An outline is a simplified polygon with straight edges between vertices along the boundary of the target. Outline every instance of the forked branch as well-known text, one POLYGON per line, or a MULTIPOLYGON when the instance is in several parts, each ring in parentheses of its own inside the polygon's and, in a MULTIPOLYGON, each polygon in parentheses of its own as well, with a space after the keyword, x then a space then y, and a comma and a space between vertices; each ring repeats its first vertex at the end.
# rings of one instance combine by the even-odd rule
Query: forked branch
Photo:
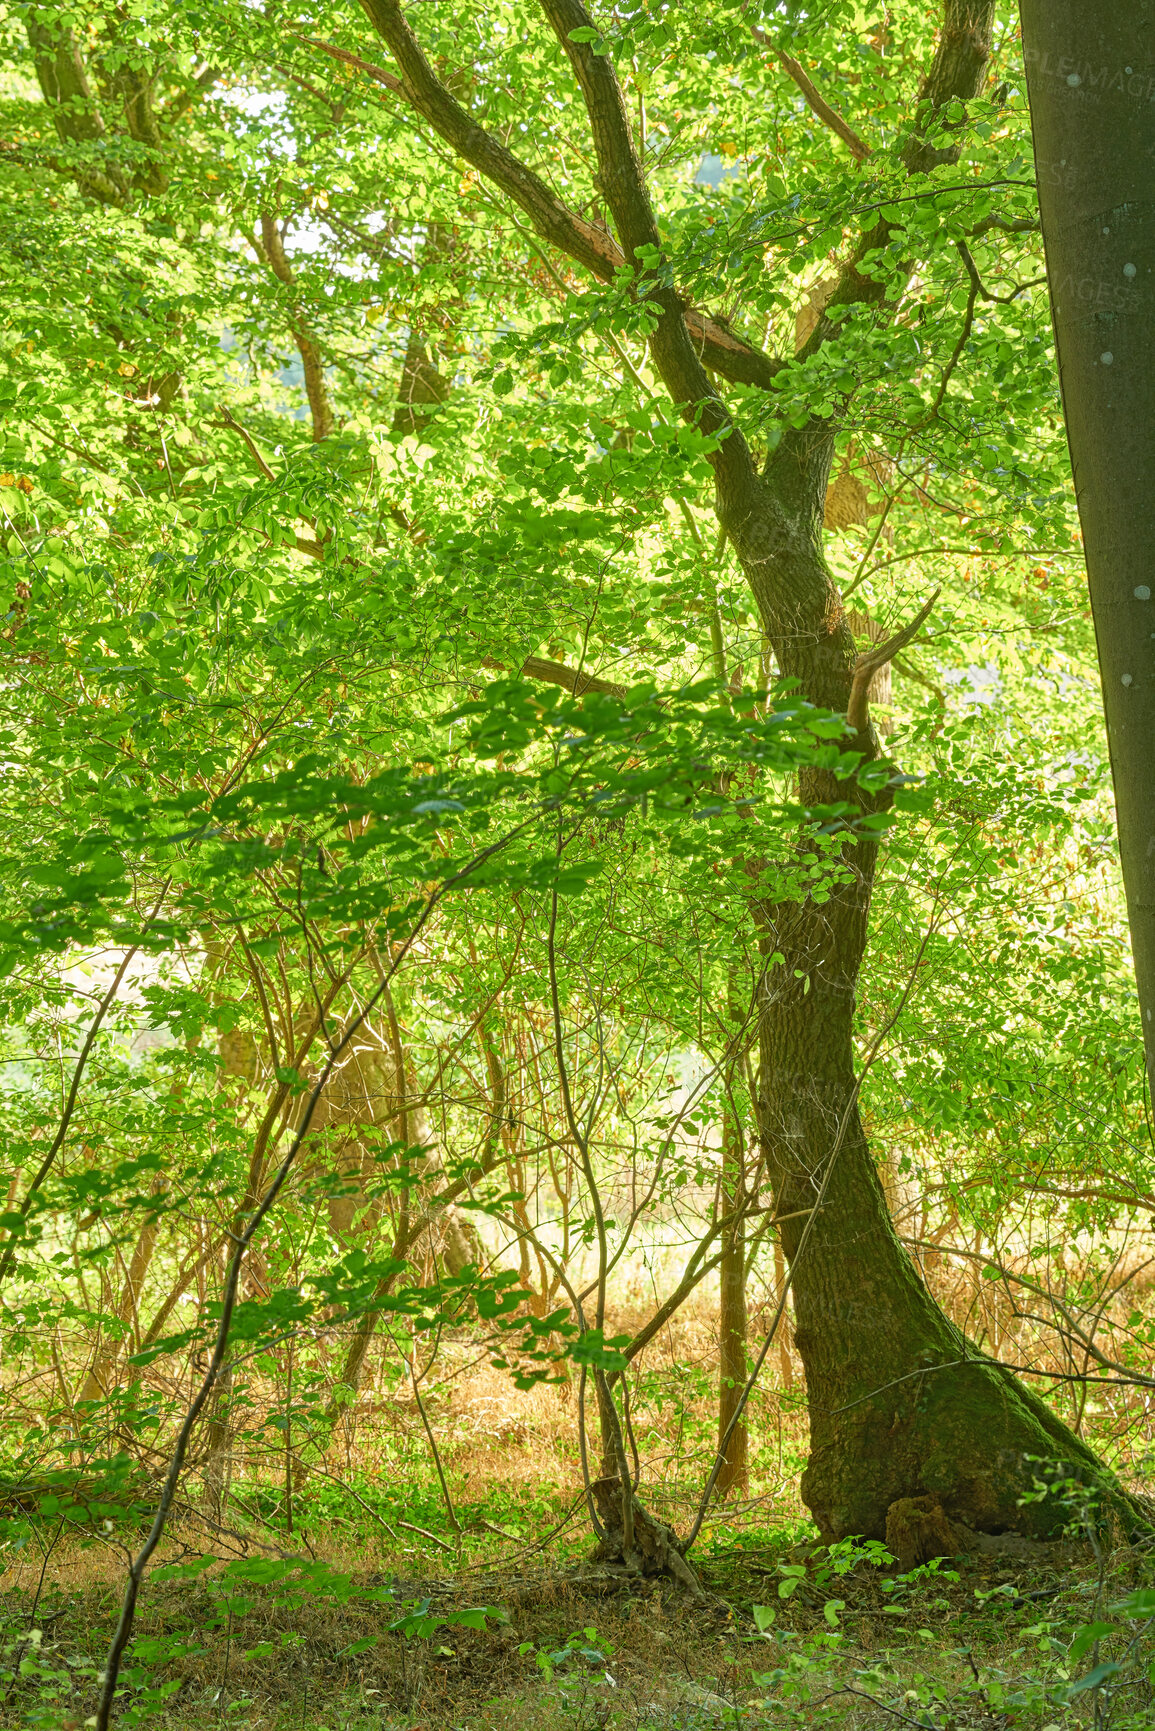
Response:
MULTIPOLYGON (((398 0, 361 0, 370 21, 392 53, 402 77, 398 80, 327 42, 291 31, 301 41, 348 64, 356 64, 369 76, 399 93, 444 141, 523 211, 538 236, 603 282, 610 282, 626 262, 621 246, 607 228, 583 218, 568 207, 538 175, 472 117, 437 76, 423 52, 398 0)), ((704 365, 732 382, 767 388, 782 365, 701 311, 686 308, 685 319, 692 344, 704 365)))
POLYGON ((852 683, 847 712, 847 723, 858 733, 864 732, 869 724, 868 691, 874 676, 916 638, 922 626, 930 614, 941 591, 937 586, 931 596, 909 623, 896 634, 858 657, 852 669, 852 683))
POLYGON ((750 487, 756 476, 751 452, 705 371, 684 317, 684 304, 672 282, 646 181, 645 169, 637 152, 625 100, 611 56, 600 49, 590 14, 582 0, 539 0, 542 8, 571 64, 585 104, 598 165, 597 184, 610 210, 629 264, 645 282, 645 303, 657 311, 657 320, 649 339, 653 362, 673 400, 708 432, 725 434, 725 441, 712 459, 717 470, 729 474, 731 480, 750 487))

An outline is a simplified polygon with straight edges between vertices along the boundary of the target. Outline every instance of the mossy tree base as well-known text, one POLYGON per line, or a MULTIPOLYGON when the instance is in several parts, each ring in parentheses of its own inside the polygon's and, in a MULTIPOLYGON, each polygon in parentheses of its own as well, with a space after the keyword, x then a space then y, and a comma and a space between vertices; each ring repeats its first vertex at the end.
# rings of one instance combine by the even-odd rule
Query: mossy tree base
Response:
MULTIPOLYGON (((811 1410, 811 1454, 802 1479, 802 1494, 826 1542, 852 1535, 886 1539, 888 1509, 900 1499, 925 1496, 937 1499, 949 1520, 983 1533, 1017 1532, 1035 1539, 1056 1538, 1073 1512, 1062 1494, 1040 1494, 1040 1486, 1077 1480, 1104 1510, 1111 1509, 1128 1529, 1142 1523, 1141 1513, 1092 1452, 1031 1392, 1006 1371, 964 1351, 928 1364, 905 1381, 844 1411, 811 1410)), ((966 1341, 957 1334, 956 1345, 965 1350, 966 1341)))

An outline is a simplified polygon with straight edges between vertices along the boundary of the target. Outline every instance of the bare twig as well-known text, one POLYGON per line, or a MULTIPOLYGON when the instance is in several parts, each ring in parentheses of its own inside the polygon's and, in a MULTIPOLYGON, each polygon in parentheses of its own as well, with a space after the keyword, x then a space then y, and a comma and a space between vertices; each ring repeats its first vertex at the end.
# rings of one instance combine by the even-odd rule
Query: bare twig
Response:
MULTIPOLYGON (((165 879, 152 911, 147 917, 140 937, 127 951, 98 1007, 77 1059, 58 1128, 52 1142, 16 1212, 25 1220, 31 1209, 35 1196, 47 1177, 64 1142, 75 1110, 81 1081, 98 1032, 132 961, 138 952, 144 933, 157 917, 171 881, 170 877, 165 879)), ((16 1227, 10 1234, 0 1260, 0 1282, 7 1278, 14 1262, 20 1229, 16 1227)))

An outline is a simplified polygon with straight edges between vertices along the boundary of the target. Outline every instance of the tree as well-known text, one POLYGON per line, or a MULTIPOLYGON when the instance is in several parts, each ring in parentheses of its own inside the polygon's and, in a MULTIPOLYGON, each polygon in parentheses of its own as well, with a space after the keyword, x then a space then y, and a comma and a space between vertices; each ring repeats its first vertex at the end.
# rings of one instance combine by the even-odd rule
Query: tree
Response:
MULTIPOLYGON (((823 555, 821 530, 836 438, 853 395, 857 353, 891 321, 914 264, 912 236, 900 210, 886 207, 859 233, 800 353, 801 370, 826 379, 825 402, 787 409, 780 368, 730 325, 693 308, 675 280, 669 246, 656 217, 637 135, 615 67, 613 36, 576 0, 542 0, 542 11, 582 93, 594 161, 593 188, 609 219, 605 227, 563 204, 548 185, 450 92, 396 0, 367 0, 366 11, 397 66, 398 92, 417 115, 526 217, 542 241, 633 300, 648 333, 649 357, 671 400, 699 435, 714 473, 716 517, 746 576, 778 667, 814 704, 848 714, 857 748, 879 773, 846 822, 845 880, 822 902, 759 909, 765 967, 760 987, 760 1128, 790 1266, 811 1419, 811 1453, 802 1490, 824 1536, 883 1533, 889 1504, 910 1494, 935 1493, 957 1518, 986 1529, 1046 1524, 1054 1517, 1020 1501, 1033 1458, 1064 1459, 1094 1473, 1094 1458, 1033 1393, 977 1355, 937 1308, 895 1234, 860 1119, 853 1047, 854 994, 866 946, 879 823, 892 803, 897 770, 883 755, 865 700, 869 676, 903 646, 902 638, 860 663, 841 594, 823 555), (715 379, 767 393, 763 410, 727 399, 715 379), (742 425, 749 416, 761 427, 767 452, 760 462, 742 425)), ((952 133, 983 89, 990 55, 994 0, 946 0, 938 42, 892 158, 893 197, 928 195, 959 155, 952 133)), ((836 802, 840 789, 821 771, 803 776, 802 797, 809 804, 836 802)))
POLYGON ((1022 30, 1042 222, 1065 415, 1097 639, 1117 814, 1120 851, 1151 1097, 1155 1101, 1155 782, 1149 746, 1155 734, 1155 617, 1149 557, 1155 518, 1155 323, 1148 297, 1155 267, 1155 232, 1149 219, 1146 169, 1155 140, 1150 66, 1143 46, 1154 19, 1151 6, 1085 8, 1068 3, 1044 4, 1023 0, 1022 30))

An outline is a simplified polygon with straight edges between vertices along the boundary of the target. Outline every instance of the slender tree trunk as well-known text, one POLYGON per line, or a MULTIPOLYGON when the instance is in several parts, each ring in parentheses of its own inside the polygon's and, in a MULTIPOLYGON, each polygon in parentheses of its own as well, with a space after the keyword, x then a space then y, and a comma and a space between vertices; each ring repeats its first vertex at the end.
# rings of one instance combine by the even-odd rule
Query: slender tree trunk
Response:
MULTIPOLYGON (((142 1228, 133 1250, 117 1310, 118 1319, 132 1330, 132 1343, 135 1350, 140 1344, 139 1308, 145 1281, 154 1255, 159 1229, 159 1223, 153 1219, 142 1228)), ((123 1345, 119 1342, 105 1344, 87 1371, 78 1401, 97 1401, 106 1397, 114 1384, 123 1345)))
MULTIPOLYGON (((724 1237, 720 1268, 719 1347, 719 1439, 724 1437, 734 1414, 747 1377, 746 1237, 743 1214, 739 1213, 724 1237)), ((741 1209, 745 1185, 745 1137, 742 1123, 729 1107, 723 1115, 722 1210, 727 1213, 741 1209)), ((743 1494, 748 1490, 748 1432, 744 1418, 737 1424, 727 1446, 725 1462, 717 1478, 717 1494, 720 1499, 732 1492, 743 1494)))
POLYGON ((1101 674, 1121 855, 1149 1084, 1155 1098, 1155 641, 1155 305, 1155 0, 1021 0, 1022 29, 1041 215, 1069 446, 1081 523, 1101 674))

